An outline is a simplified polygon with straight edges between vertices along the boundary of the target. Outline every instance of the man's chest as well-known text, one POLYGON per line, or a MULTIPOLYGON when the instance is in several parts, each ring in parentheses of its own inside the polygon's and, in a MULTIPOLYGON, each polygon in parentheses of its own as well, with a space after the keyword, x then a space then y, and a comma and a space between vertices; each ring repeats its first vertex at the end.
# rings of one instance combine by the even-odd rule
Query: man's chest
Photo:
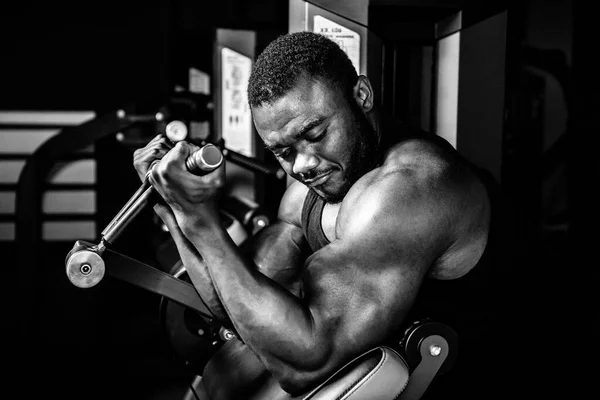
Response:
POLYGON ((341 206, 341 203, 337 204, 332 204, 328 203, 324 206, 321 218, 321 224, 323 232, 330 243, 337 238, 336 232, 336 228, 337 220, 341 206))

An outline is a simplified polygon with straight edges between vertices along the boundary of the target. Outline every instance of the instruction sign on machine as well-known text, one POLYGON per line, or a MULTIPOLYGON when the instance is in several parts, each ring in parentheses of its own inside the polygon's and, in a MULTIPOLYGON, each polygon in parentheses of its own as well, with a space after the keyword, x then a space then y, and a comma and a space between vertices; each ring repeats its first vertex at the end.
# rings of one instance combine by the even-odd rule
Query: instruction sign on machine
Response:
POLYGON ((222 136, 228 148, 249 157, 254 157, 252 131, 251 113, 248 105, 246 89, 251 70, 252 62, 250 58, 234 51, 228 48, 222 48, 221 54, 222 76, 222 136))
POLYGON ((317 14, 314 18, 313 29, 315 33, 323 34, 335 42, 345 51, 352 62, 357 72, 360 73, 360 34, 317 14))

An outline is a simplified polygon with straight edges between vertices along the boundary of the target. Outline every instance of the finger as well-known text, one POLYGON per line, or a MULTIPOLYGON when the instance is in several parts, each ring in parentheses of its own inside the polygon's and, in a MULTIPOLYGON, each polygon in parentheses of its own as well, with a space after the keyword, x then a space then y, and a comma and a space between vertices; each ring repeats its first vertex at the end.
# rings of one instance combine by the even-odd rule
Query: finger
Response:
POLYGON ((148 162, 158 158, 159 159, 163 157, 171 148, 163 143, 157 143, 152 146, 140 149, 134 153, 134 161, 138 162, 144 160, 148 161, 148 162))
POLYGON ((170 141, 163 135, 159 135, 146 145, 145 148, 163 148, 170 149, 173 147, 173 143, 170 141))
POLYGON ((155 147, 155 148, 149 150, 148 158, 153 159, 162 159, 171 149, 167 147, 155 147))
MULTIPOLYGON (((163 175, 170 175, 174 170, 181 169, 184 165, 187 151, 185 145, 181 141, 165 154, 159 154, 163 151, 152 156, 150 165, 147 174, 152 170, 157 171, 163 175), (157 165, 159 160, 161 165, 157 165), (156 166, 157 168, 152 168, 156 166)), ((155 180, 158 179, 155 174, 155 180)))
POLYGON ((137 149, 135 150, 134 154, 144 154, 150 151, 155 148, 162 148, 169 149, 173 146, 170 146, 166 141, 162 139, 157 139, 159 140, 154 140, 150 142, 145 146, 137 149))
POLYGON ((172 143, 163 135, 158 135, 149 142, 144 147, 135 151, 141 154, 147 154, 145 153, 152 150, 150 149, 160 148, 168 150, 173 147, 172 143))
POLYGON ((156 165, 159 163, 155 163, 154 168, 149 168, 146 174, 146 178, 145 178, 161 197, 166 200, 163 190, 163 187, 166 183, 167 175, 164 166, 163 167, 156 165))
POLYGON ((190 150, 190 154, 194 153, 195 152, 201 148, 201 147, 193 143, 187 142, 188 146, 190 150))
POLYGON ((158 159, 151 162, 146 170, 146 174, 145 172, 146 178, 148 178, 154 168, 160 161, 158 159))
POLYGON ((150 145, 154 143, 158 142, 162 140, 165 140, 166 138, 164 134, 159 133, 158 135, 157 135, 148 142, 146 146, 150 145))
POLYGON ((169 154, 169 159, 177 163, 181 162, 185 163, 185 159, 192 153, 192 147, 197 147, 185 141, 181 141, 176 143, 172 150, 169 154))
POLYGON ((147 170, 146 177, 146 178, 152 187, 153 186, 156 190, 158 186, 157 184, 157 180, 158 178, 157 173, 155 168, 150 168, 147 170))

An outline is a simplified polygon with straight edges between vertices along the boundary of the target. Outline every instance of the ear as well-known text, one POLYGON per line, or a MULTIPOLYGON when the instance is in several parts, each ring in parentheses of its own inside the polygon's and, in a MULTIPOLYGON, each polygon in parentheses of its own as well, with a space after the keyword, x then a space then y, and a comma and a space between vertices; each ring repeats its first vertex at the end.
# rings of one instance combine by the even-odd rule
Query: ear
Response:
POLYGON ((368 78, 363 75, 359 75, 357 82, 353 88, 353 92, 355 100, 360 108, 365 112, 369 112, 373 108, 374 100, 374 95, 372 87, 370 82, 368 78))

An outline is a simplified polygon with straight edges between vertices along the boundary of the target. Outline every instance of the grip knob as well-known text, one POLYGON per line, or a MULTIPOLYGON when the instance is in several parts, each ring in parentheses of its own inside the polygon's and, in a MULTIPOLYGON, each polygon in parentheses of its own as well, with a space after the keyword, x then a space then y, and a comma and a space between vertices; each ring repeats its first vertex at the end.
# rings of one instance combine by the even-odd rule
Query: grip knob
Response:
POLYGON ((68 278, 74 286, 85 288, 93 287, 101 281, 105 273, 105 264, 100 255, 92 250, 86 249, 81 250, 77 250, 68 255, 66 262, 66 273, 68 278))
POLYGON ((204 175, 218 168, 222 163, 224 158, 219 148, 212 144, 208 144, 196 151, 186 159, 186 168, 192 173, 196 175, 204 175))

